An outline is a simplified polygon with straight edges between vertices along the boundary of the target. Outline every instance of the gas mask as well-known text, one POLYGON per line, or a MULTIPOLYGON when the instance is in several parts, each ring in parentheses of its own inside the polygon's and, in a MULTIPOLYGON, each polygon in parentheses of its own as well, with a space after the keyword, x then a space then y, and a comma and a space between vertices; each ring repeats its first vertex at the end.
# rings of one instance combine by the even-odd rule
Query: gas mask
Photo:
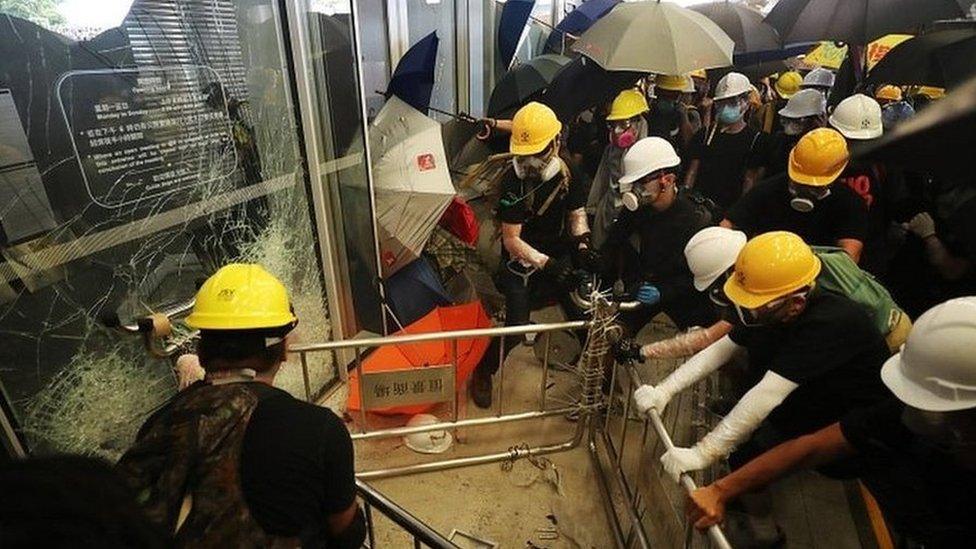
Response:
POLYGON ((629 149, 639 138, 639 131, 636 124, 631 120, 625 120, 621 121, 614 121, 609 124, 610 131, 609 140, 615 146, 621 149, 629 149))
POLYGON ((513 156, 512 163, 516 176, 520 179, 536 179, 542 181, 548 181, 557 176, 561 170, 560 160, 553 147, 548 152, 544 152, 538 155, 524 156, 513 156))
POLYGON ((774 300, 755 309, 749 309, 732 302, 732 306, 736 312, 738 320, 742 326, 749 327, 756 327, 773 325, 783 321, 787 316, 790 303, 793 298, 801 297, 805 298, 808 292, 793 294, 774 300))
POLYGON ((656 177, 651 180, 649 176, 632 185, 631 189, 622 193, 621 200, 625 208, 630 211, 635 211, 644 205, 650 204, 657 200, 663 190, 663 186, 661 180, 661 176, 656 177))
POLYGON ((906 406, 902 414, 902 423, 913 433, 919 436, 925 445, 942 453, 972 459, 976 454, 976 413, 973 409, 947 412, 938 412, 926 411, 906 406))
POLYGON ((792 196, 790 202, 790 206, 795 210, 802 213, 807 213, 814 210, 817 202, 828 197, 831 192, 829 187, 814 187, 807 185, 797 184, 791 181, 789 185, 789 191, 792 196))

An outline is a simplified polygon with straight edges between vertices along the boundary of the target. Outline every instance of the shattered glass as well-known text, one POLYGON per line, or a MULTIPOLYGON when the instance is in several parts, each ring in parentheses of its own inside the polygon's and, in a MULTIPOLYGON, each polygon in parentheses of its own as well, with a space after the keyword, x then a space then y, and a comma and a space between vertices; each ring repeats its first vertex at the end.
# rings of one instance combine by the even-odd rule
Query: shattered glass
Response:
MULTIPOLYGON (((0 14, 0 248, 0 335, 0 382, 32 449, 66 451, 117 458, 146 416, 177 390, 170 360, 150 358, 136 338, 105 327, 108 319, 128 324, 152 312, 172 309, 191 300, 198 281, 228 262, 260 262, 288 286, 300 323, 294 338, 298 342, 326 341, 331 333, 315 233, 283 51, 277 3, 270 0, 134 0, 121 25, 98 32, 71 28, 71 21, 43 25, 12 13, 0 14)), ((313 397, 336 379, 335 369, 327 352, 308 355, 313 397)), ((300 398, 306 394, 298 357, 284 365, 275 383, 300 398)))

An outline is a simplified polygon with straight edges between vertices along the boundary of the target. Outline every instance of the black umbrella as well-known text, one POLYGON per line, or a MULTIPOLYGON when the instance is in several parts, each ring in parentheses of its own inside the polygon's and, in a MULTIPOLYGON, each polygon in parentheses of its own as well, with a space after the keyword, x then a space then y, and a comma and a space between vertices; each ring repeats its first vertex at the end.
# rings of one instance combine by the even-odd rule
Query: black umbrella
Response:
POLYGON ((880 161, 914 171, 933 173, 948 177, 972 177, 972 147, 976 140, 976 77, 973 77, 945 97, 923 110, 914 118, 898 126, 891 132, 858 153, 860 157, 880 161))
POLYGON ((780 0, 766 17, 765 21, 776 29, 784 43, 826 40, 842 41, 858 45, 865 45, 873 40, 890 33, 915 33, 923 25, 942 19, 950 19, 964 16, 968 10, 959 0, 780 0))
POLYGON ((567 123, 573 121, 579 113, 595 105, 610 101, 621 91, 633 86, 645 73, 629 71, 607 71, 588 58, 581 56, 564 66, 541 96, 540 101, 552 108, 560 120, 567 123))
POLYGON ((873 84, 924 85, 946 88, 951 88, 966 80, 976 72, 976 27, 966 29, 952 29, 930 32, 903 42, 891 50, 870 72, 866 82, 873 84))
POLYGON ((487 111, 489 117, 504 117, 511 116, 515 110, 547 87, 561 68, 572 60, 568 57, 552 54, 537 57, 510 70, 496 83, 490 98, 487 111))
POLYGON ((735 42, 734 55, 749 52, 766 51, 779 49, 782 45, 776 30, 768 24, 764 22, 761 13, 745 5, 724 1, 691 6, 688 8, 703 14, 719 26, 735 42))

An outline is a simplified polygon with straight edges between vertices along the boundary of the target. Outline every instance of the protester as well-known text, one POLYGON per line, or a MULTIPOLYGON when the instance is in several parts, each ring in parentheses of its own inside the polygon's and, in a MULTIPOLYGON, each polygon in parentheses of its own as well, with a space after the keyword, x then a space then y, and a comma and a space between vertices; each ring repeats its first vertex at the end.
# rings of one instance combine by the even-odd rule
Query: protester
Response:
MULTIPOLYGON (((647 116, 649 128, 649 135, 667 139, 676 150, 683 150, 696 130, 689 116, 689 110, 682 97, 692 85, 689 77, 681 75, 658 75, 655 80, 654 87, 654 97, 647 116)), ((700 126, 700 119, 696 123, 700 126)))
POLYGON ((802 82, 802 76, 794 71, 786 71, 777 77, 771 89, 773 97, 767 100, 751 121, 752 126, 767 134, 772 133, 782 125, 779 120, 778 113, 799 90, 802 82))
POLYGON ((897 102, 903 101, 903 94, 901 88, 891 85, 881 85, 875 92, 874 97, 881 107, 883 108, 887 105, 897 102))
POLYGON ((826 101, 823 96, 814 90, 806 89, 797 93, 790 98, 784 108, 778 111, 779 119, 783 129, 774 134, 771 140, 770 155, 764 176, 770 177, 786 172, 789 154, 800 138, 808 132, 826 126, 826 101))
POLYGON ((779 229, 797 233, 810 245, 842 247, 856 262, 860 259, 866 232, 866 210, 863 202, 845 185, 835 185, 837 180, 847 165, 849 157, 845 138, 834 129, 820 128, 809 132, 802 137, 790 153, 787 173, 763 181, 732 207, 721 224, 726 227, 740 229, 751 236, 779 229))
POLYGON ((620 183, 632 185, 632 190, 624 195, 625 210, 613 227, 609 239, 601 250, 609 280, 622 278, 636 288, 636 298, 645 306, 641 309, 622 314, 621 320, 634 334, 662 309, 680 327, 712 324, 714 316, 706 298, 693 289, 691 274, 682 253, 685 244, 707 221, 703 213, 687 198, 677 193, 677 171, 681 161, 671 144, 659 137, 648 137, 635 144, 624 157, 624 172, 620 183), (622 272, 621 266, 631 249, 630 241, 633 234, 639 235, 640 246, 637 255, 635 272, 622 272))
MULTIPOLYGON (((581 177, 560 157, 560 135, 563 127, 550 108, 534 101, 519 109, 514 118, 510 147, 512 163, 500 182, 500 198, 496 216, 501 225, 502 265, 496 277, 498 286, 505 297, 505 324, 510 325, 528 324, 531 308, 545 304, 550 297, 558 299, 569 318, 581 318, 582 314, 569 297, 568 291, 575 266, 595 271, 600 261, 589 245, 590 231, 585 210, 587 188, 581 182, 581 177)), ((517 337, 505 338, 505 356, 499 357, 499 339, 494 339, 474 372, 471 385, 472 396, 477 406, 484 408, 490 407, 492 400, 492 376, 506 356, 522 339, 517 337)))
POLYGON ((829 96, 835 82, 835 77, 834 73, 822 67, 819 67, 812 70, 805 75, 800 85, 801 89, 812 89, 817 91, 822 94, 825 99, 829 96))
POLYGON ((303 402, 271 386, 286 356, 288 334, 297 324, 284 285, 258 265, 232 264, 221 268, 200 287, 187 325, 201 331, 197 352, 207 377, 180 392, 143 424, 133 445, 118 463, 118 468, 155 524, 174 536, 174 545, 230 546, 301 545, 307 547, 359 547, 365 538, 365 521, 356 500, 352 440, 342 421, 328 409, 303 402))
POLYGON ((622 171, 622 162, 625 154, 633 144, 648 135, 648 124, 644 116, 649 110, 648 104, 642 92, 631 88, 620 93, 613 102, 608 118, 609 143, 604 151, 597 171, 590 188, 586 207, 589 214, 593 216, 591 243, 596 249, 604 244, 611 226, 622 208, 622 195, 630 190, 630 185, 621 185, 619 181, 622 171))
POLYGON ((700 127, 707 127, 711 125, 712 121, 712 100, 709 96, 710 84, 707 73, 704 69, 699 69, 689 73, 695 90, 690 104, 689 115, 691 118, 691 108, 697 113, 700 127))
POLYGON ((672 397, 725 364, 739 348, 748 350, 750 370, 759 380, 712 431, 691 448, 673 448, 661 457, 666 469, 676 480, 680 473, 701 469, 739 449, 731 461, 733 469, 767 447, 770 440, 785 440, 832 423, 852 409, 877 402, 886 395, 877 374, 889 353, 882 337, 864 310, 850 299, 818 288, 815 282, 823 264, 801 238, 787 231, 762 234, 748 242, 737 258, 734 272, 722 286, 736 314, 738 323, 731 333, 692 357, 657 386, 644 385, 635 392, 635 401, 642 412, 654 407, 660 413, 672 397), (751 436, 768 417, 767 429, 761 438, 751 436))
POLYGON ((748 126, 744 118, 748 108, 748 96, 754 89, 747 78, 742 74, 731 72, 721 79, 716 86, 714 99, 715 123, 710 127, 704 127, 692 137, 686 157, 689 161, 684 180, 684 186, 693 189, 716 204, 719 211, 723 213, 761 178, 763 165, 767 157, 765 137, 758 131, 748 126))
POLYGON ((844 458, 858 458, 860 478, 880 505, 886 524, 893 530, 899 547, 966 547, 976 534, 976 523, 972 519, 971 495, 976 489, 976 354, 962 342, 976 340, 976 297, 963 297, 937 306, 920 316, 902 351, 885 362, 879 376, 894 395, 873 406, 854 409, 827 427, 776 446, 726 476, 690 494, 688 509, 689 519, 699 530, 723 521, 727 503, 799 469, 823 466, 844 458))

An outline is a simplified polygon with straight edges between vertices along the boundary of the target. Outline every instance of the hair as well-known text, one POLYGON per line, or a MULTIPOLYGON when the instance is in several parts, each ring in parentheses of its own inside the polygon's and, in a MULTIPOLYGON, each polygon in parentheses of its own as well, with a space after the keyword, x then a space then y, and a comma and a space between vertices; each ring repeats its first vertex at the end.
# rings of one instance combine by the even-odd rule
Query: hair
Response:
POLYGON ((135 547, 160 548, 168 546, 165 534, 152 524, 142 511, 135 498, 120 476, 105 461, 81 456, 64 455, 15 461, 0 467, 0 538, 5 548, 48 547, 88 547, 111 548, 135 547))
POLYGON ((197 354, 204 369, 210 371, 234 369, 238 363, 249 362, 248 366, 259 372, 265 372, 275 367, 283 360, 285 353, 285 344, 284 340, 268 346, 266 338, 283 338, 285 334, 280 330, 202 330, 197 345, 197 354))

